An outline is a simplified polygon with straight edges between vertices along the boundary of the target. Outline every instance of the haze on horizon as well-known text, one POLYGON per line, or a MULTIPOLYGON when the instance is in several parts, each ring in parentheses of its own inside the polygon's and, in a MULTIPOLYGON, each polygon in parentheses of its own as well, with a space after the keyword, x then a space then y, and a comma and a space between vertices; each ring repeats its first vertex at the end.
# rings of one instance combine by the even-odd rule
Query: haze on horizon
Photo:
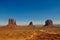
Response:
POLYGON ((34 24, 44 24, 45 20, 50 19, 52 19, 55 25, 56 24, 60 24, 60 0, 0 0, 0 25, 6 25, 8 22, 9 17, 10 18, 14 18, 12 19, 16 20, 17 24, 25 25, 26 23, 26 25, 29 24, 30 21, 33 21, 34 24))

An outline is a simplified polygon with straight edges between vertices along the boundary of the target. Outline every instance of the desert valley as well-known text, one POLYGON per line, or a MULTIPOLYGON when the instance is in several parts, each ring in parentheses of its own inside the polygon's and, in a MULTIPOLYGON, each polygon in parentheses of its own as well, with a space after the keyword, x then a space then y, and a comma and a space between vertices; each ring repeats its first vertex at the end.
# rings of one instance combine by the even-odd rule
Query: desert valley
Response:
POLYGON ((53 25, 53 24, 52 20, 46 20, 45 25, 33 25, 32 21, 31 23, 30 21, 29 25, 24 25, 26 26, 22 25, 21 27, 21 25, 17 25, 16 23, 17 22, 13 20, 15 19, 9 19, 8 24, 9 25, 1 26, 0 27, 0 40, 60 40, 60 26, 58 25, 53 25))

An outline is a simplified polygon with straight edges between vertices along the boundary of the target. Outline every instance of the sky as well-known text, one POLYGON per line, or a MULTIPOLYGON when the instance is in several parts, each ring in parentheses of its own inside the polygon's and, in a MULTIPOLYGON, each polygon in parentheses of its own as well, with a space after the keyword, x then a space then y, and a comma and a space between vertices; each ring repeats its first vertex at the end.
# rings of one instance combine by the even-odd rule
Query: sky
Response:
POLYGON ((51 19, 52 20, 54 24, 60 24, 60 0, 0 0, 0 25, 4 25, 8 24, 8 19, 10 18, 14 18, 12 19, 16 20, 17 24, 20 25, 28 25, 31 20, 34 24, 44 24, 47 19, 51 19))

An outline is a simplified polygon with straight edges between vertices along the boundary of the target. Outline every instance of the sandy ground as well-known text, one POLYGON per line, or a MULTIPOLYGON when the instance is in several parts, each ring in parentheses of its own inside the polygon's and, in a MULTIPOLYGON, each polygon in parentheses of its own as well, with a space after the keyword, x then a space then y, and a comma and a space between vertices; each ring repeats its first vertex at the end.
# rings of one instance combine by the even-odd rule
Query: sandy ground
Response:
POLYGON ((40 27, 36 26, 17 26, 14 28, 4 27, 0 27, 0 40, 60 40, 60 27, 44 27, 38 26, 40 27))

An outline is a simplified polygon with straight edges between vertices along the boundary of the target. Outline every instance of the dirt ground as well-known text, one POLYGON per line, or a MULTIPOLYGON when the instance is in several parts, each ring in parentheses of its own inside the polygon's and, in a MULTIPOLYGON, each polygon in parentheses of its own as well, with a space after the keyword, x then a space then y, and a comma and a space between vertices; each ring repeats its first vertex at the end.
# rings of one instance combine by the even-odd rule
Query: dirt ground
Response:
POLYGON ((4 26, 5 27, 0 27, 0 40, 60 40, 60 27, 49 27, 37 26, 17 26, 14 28, 15 27, 11 28, 4 26))

